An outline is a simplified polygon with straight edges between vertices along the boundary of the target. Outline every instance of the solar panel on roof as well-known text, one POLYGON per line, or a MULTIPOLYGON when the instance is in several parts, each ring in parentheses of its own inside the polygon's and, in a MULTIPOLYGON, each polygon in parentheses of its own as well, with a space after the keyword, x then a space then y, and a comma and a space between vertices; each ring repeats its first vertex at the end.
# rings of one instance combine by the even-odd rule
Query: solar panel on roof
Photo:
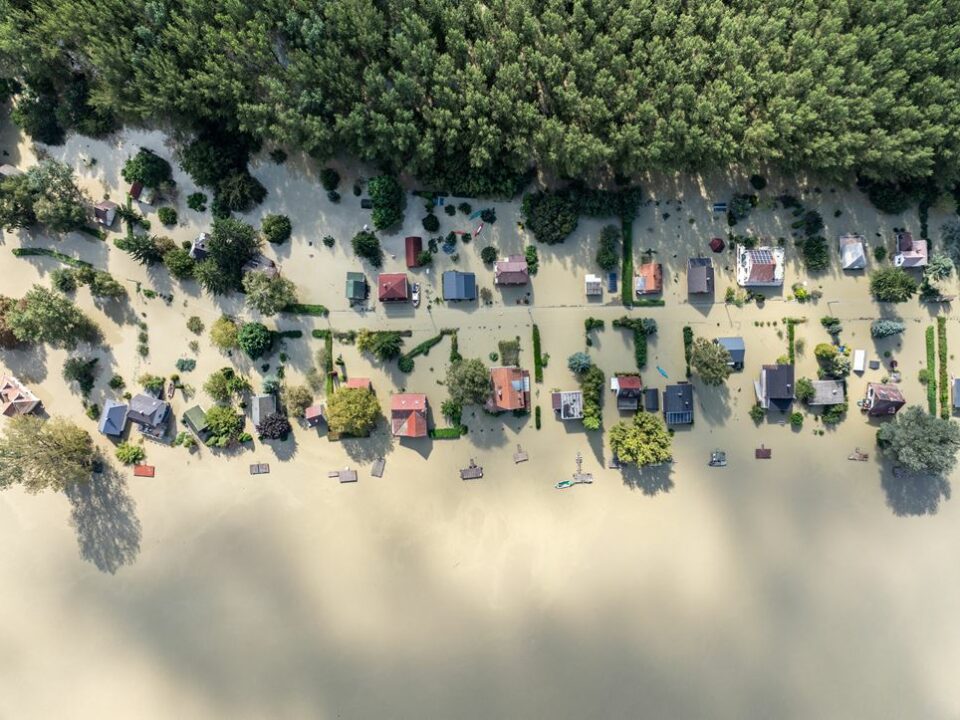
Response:
POLYGON ((761 249, 759 250, 753 250, 752 253, 753 260, 755 263, 766 264, 773 264, 773 256, 771 250, 761 249))

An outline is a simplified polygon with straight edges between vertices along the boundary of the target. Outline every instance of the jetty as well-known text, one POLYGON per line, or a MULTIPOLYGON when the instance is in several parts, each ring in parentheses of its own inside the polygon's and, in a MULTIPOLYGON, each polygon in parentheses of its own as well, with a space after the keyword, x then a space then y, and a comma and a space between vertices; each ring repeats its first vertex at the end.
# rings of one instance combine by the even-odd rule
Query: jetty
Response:
POLYGON ((581 452, 578 451, 576 457, 576 470, 571 479, 562 480, 555 485, 555 489, 566 489, 578 484, 593 484, 593 477, 591 473, 584 473, 582 470, 582 464, 583 460, 581 452))
POLYGON ((513 455, 514 462, 517 464, 528 461, 529 457, 527 452, 523 450, 519 443, 517 446, 517 451, 513 455))
POLYGON ((479 479, 483 478, 483 470, 482 466, 478 466, 473 458, 471 458, 467 467, 460 470, 460 474, 461 480, 466 480, 479 479))

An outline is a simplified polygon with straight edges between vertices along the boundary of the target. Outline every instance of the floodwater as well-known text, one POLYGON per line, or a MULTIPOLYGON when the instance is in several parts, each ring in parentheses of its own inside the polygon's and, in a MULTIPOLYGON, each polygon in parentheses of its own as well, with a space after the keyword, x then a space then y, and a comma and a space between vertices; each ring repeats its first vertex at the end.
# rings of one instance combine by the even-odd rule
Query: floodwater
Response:
MULTIPOLYGON (((960 579, 956 570, 960 517, 946 482, 896 480, 876 456, 875 430, 853 403, 898 360, 908 402, 926 403, 917 375, 924 361, 924 331, 936 312, 911 301, 893 309, 908 325, 903 336, 873 343, 868 323, 882 311, 868 297, 866 277, 832 272, 805 278, 788 239, 787 286, 760 307, 722 305, 723 291, 733 282, 731 254, 718 256, 716 303, 689 303, 685 288, 685 262, 727 225, 708 211, 712 202, 748 188, 742 175, 643 179, 650 203, 634 224, 636 262, 649 246, 664 265, 666 306, 628 311, 660 323, 643 378, 652 387, 684 376, 682 325, 705 337, 743 335, 748 364, 721 389, 702 387, 695 377, 696 424, 675 434, 673 466, 630 474, 607 469, 602 437, 551 417, 549 391, 575 387, 565 357, 584 348, 583 320, 590 315, 608 321, 589 351, 606 374, 635 369, 631 339, 609 323, 626 313, 613 296, 588 304, 582 292, 604 221, 585 220, 563 246, 540 247, 541 266, 526 306, 519 292, 495 293, 492 307, 427 306, 443 268, 476 270, 480 286, 493 286, 478 252, 487 243, 515 253, 531 241, 518 229, 518 204, 496 202, 498 221, 452 258, 438 255, 433 272, 415 271, 428 296, 420 308, 351 310, 343 298, 344 272, 363 268, 351 254, 348 239, 367 221, 346 179, 340 206, 328 203, 310 164, 294 158, 282 167, 262 159, 253 169, 271 193, 249 220, 282 211, 295 223, 292 242, 268 249, 308 301, 330 306, 330 319, 284 318, 267 322, 282 329, 387 327, 412 330, 409 348, 445 327, 458 327, 460 353, 487 359, 499 340, 521 338, 521 363, 532 371, 531 326, 538 323, 550 361, 533 395, 545 414, 539 432, 531 417, 464 415, 471 432, 459 441, 398 441, 381 430, 369 439, 330 443, 322 432, 297 428, 294 440, 229 454, 147 446, 158 477, 139 480, 120 468, 69 495, 0 494, 1 584, 0 717, 7 718, 515 718, 651 717, 676 718, 956 718, 960 711, 955 669, 960 663, 960 579), (827 314, 842 318, 844 341, 885 365, 849 379, 850 414, 825 434, 811 412, 798 432, 773 417, 758 427, 747 416, 759 367, 786 353, 784 317, 803 317, 797 376, 815 376, 814 345, 829 340, 818 319, 827 314), (557 492, 552 484, 573 472, 577 451, 595 484, 557 492), (789 301, 793 281, 824 291, 817 304, 789 301), (485 467, 485 479, 463 483, 456 473, 472 458, 485 467), (326 472, 349 465, 360 472, 357 485, 338 485, 326 472), (705 466, 713 448, 727 450, 728 468, 705 466), (270 462, 270 475, 249 477, 252 462, 270 462), (872 454, 868 463, 846 461, 856 446, 872 454), (385 477, 371 478, 371 462, 386 457, 385 477), (531 455, 526 465, 511 461, 518 443, 531 455), (754 460, 754 448, 773 448, 771 461, 754 460), (331 251, 319 242, 328 233, 339 241, 331 251)), ((83 289, 76 301, 104 327, 108 347, 81 354, 100 357, 101 372, 91 400, 103 403, 110 375, 170 374, 177 358, 192 356, 185 319, 196 314, 209 326, 221 312, 242 313, 240 298, 210 299, 158 269, 143 269, 111 245, 77 235, 56 246, 124 279, 175 296, 170 304, 134 293, 128 306, 98 308, 83 289), (137 354, 136 316, 148 323, 150 355, 137 354)), ((915 210, 900 217, 879 216, 855 190, 771 177, 765 197, 789 190, 825 216, 827 238, 858 229, 872 244, 889 243, 893 226, 920 232, 915 210)), ((122 195, 119 167, 141 144, 171 156, 159 132, 127 132, 107 144, 76 138, 49 152, 77 167, 92 198, 122 195)), ((335 345, 351 376, 369 376, 385 408, 392 389, 426 392, 437 424, 450 345, 445 339, 407 375, 369 362, 350 345, 335 345)), ((0 355, 2 365, 32 385, 51 413, 71 416, 96 432, 59 372, 67 353, 49 348, 0 355)), ((9 248, 50 244, 47 238, 7 233, 0 255, 4 295, 18 296, 58 265, 48 258, 14 258, 9 248)), ((199 389, 209 372, 233 362, 260 383, 261 367, 216 353, 202 336, 196 370, 183 378, 199 389)), ((420 233, 421 202, 410 196, 404 230, 385 238, 386 271, 403 270, 403 236, 420 233)), ((205 228, 210 218, 184 207, 193 184, 178 170, 180 226, 163 232, 181 242, 205 228)), ((299 382, 321 344, 306 337, 284 341, 287 380, 299 382)), ((742 228, 773 238, 790 235, 790 214, 759 209, 742 228)), ((6 127, 0 145, 22 167, 35 161, 29 145, 6 127)), ((443 230, 477 228, 463 217, 440 216, 443 230)), ((618 421, 614 400, 605 392, 604 425, 618 421)), ((946 207, 931 212, 932 235, 950 212, 946 207)), ((192 404, 177 394, 177 415, 192 404)), ((949 341, 959 342, 952 314, 949 341)))

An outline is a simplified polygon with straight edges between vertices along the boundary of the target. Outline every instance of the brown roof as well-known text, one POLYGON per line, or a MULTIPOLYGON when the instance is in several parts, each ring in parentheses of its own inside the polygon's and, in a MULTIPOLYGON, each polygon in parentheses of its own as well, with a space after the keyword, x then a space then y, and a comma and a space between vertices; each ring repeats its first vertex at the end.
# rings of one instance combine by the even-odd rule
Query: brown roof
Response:
POLYGON ((637 272, 637 277, 644 279, 643 289, 636 291, 641 294, 651 294, 661 292, 663 283, 662 278, 662 265, 659 263, 647 263, 641 265, 637 272))
POLYGON ((10 417, 20 415, 28 414, 39 408, 41 403, 35 395, 14 377, 10 376, 0 377, 0 414, 10 417))
POLYGON ((525 257, 518 255, 514 255, 495 263, 495 284, 502 285, 524 285, 528 283, 529 279, 529 269, 525 257))
POLYGON ((427 422, 426 415, 427 399, 425 394, 411 393, 394 394, 391 399, 391 426, 393 435, 405 437, 423 437, 427 435, 427 422))
POLYGON ((750 282, 757 282, 768 283, 773 282, 775 278, 776 266, 776 262, 760 262, 754 261, 751 267, 749 278, 750 282))
POLYGON ((397 301, 406 301, 408 298, 408 285, 405 273, 386 273, 378 275, 379 300, 388 302, 397 301))
POLYGON ((351 388, 372 389, 372 384, 369 378, 354 377, 347 380, 344 387, 351 388))
POLYGON ((417 257, 422 250, 422 238, 418 236, 409 236, 405 238, 406 264, 408 268, 413 268, 418 267, 417 257))
POLYGON ((139 199, 143 191, 143 187, 142 183, 138 182, 134 182, 131 186, 128 192, 129 196, 137 201, 139 199))
POLYGON ((642 382, 640 376, 632 375, 616 375, 618 385, 621 390, 627 390, 631 389, 638 390, 642 389, 642 382))
POLYGON ((712 292, 714 284, 714 270, 711 258, 690 258, 688 262, 688 292, 694 294, 700 294, 712 292))
POLYGON ((498 367, 491 369, 491 379, 493 386, 493 391, 487 406, 496 411, 503 411, 524 409, 529 407, 529 372, 516 367, 498 367))

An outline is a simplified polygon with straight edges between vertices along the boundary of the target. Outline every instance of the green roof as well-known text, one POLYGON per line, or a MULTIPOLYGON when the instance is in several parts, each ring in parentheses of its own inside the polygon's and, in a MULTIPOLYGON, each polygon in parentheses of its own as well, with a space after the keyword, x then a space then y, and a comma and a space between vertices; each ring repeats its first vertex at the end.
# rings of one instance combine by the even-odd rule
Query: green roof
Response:
POLYGON ((363 273, 355 272, 348 272, 346 280, 346 297, 350 300, 364 300, 367 296, 367 286, 366 279, 363 273))
POLYGON ((184 414, 184 420, 195 432, 199 433, 207 429, 207 424, 206 415, 203 409, 198 404, 188 409, 184 414))

